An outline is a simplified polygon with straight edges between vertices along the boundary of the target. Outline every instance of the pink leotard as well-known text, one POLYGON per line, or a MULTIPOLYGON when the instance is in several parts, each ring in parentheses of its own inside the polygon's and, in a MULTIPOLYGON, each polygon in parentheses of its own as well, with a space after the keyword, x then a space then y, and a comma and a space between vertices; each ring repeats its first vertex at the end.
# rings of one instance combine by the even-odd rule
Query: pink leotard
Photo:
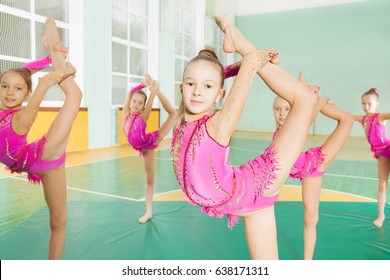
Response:
MULTIPOLYGON (((294 164, 291 170, 289 175, 291 178, 295 178, 301 180, 301 181, 305 178, 322 177, 327 171, 318 171, 319 166, 324 162, 324 155, 321 150, 323 148, 320 146, 308 149, 306 152, 302 152, 294 164)), ((279 127, 273 134, 273 140, 279 131, 279 127)))
POLYGON ((140 112, 135 114, 129 114, 125 117, 125 121, 123 123, 123 130, 126 136, 128 141, 134 149, 138 151, 142 156, 142 152, 146 150, 152 150, 157 147, 157 143, 159 136, 159 131, 155 131, 150 133, 145 133, 146 127, 146 123, 142 118, 140 112))
POLYGON ((27 134, 22 136, 15 133, 12 128, 12 117, 18 110, 0 110, 0 130, 1 134, 0 141, 0 162, 6 165, 10 171, 19 173, 24 172, 28 173, 28 178, 30 182, 38 184, 41 182, 40 174, 48 170, 56 168, 64 164, 66 156, 65 152, 59 159, 51 161, 44 160, 41 158, 46 140, 45 136, 35 142, 28 144, 27 141, 27 134))
POLYGON ((228 218, 228 225, 231 229, 239 218, 239 213, 245 213, 269 207, 276 202, 279 194, 268 197, 263 195, 263 191, 268 189, 276 177, 275 171, 277 167, 276 152, 272 146, 267 149, 264 154, 236 168, 231 166, 228 162, 229 145, 225 147, 216 142, 207 132, 206 122, 213 115, 207 115, 195 122, 184 121, 176 128, 172 141, 172 151, 174 171, 179 183, 185 194, 189 203, 203 207, 202 212, 221 218, 226 214, 228 218))
POLYGON ((378 158, 378 156, 382 156, 390 159, 390 140, 387 134, 386 125, 381 124, 378 119, 379 113, 375 113, 367 119, 367 116, 363 116, 361 123, 363 126, 368 141, 371 146, 371 150, 374 154, 374 158, 378 158))

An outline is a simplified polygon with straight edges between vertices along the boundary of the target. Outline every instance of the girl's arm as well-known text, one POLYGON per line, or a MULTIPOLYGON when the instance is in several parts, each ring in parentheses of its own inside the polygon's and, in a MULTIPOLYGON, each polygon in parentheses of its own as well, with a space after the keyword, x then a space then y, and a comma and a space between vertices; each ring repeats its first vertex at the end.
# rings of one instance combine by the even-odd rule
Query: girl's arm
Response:
POLYGON ((209 132, 216 141, 222 145, 227 145, 229 142, 236 128, 242 113, 254 76, 260 67, 268 62, 268 53, 262 50, 255 50, 244 56, 240 69, 227 99, 222 109, 213 116, 208 123, 209 132))
POLYGON ((124 103, 122 112, 123 120, 124 120, 126 116, 130 113, 130 107, 131 95, 130 90, 129 92, 126 96, 124 103))
POLYGON ((381 122, 385 122, 386 120, 390 120, 390 113, 379 113, 378 118, 379 121, 381 122))
POLYGON ((363 116, 361 115, 353 115, 354 122, 355 121, 356 121, 360 123, 361 123, 361 122, 363 118, 363 116))
POLYGON ((12 127, 16 134, 20 135, 24 135, 28 133, 36 118, 39 110, 40 105, 47 91, 54 83, 49 79, 51 78, 47 75, 40 79, 37 86, 30 99, 30 100, 24 109, 18 112, 14 115, 12 123, 12 127))
POLYGON ((148 87, 149 85, 149 89, 151 93, 144 110, 142 113, 142 118, 146 123, 149 118, 151 113, 154 100, 159 90, 159 85, 157 81, 153 80, 150 76, 151 75, 146 75, 145 78, 145 82, 148 87))

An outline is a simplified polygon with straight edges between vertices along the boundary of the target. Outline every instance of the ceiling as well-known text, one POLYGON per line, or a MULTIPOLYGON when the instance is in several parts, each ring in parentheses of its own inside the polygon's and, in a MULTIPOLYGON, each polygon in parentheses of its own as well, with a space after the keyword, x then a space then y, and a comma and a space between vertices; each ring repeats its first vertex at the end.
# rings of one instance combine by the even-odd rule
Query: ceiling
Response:
POLYGON ((271 13, 278 12, 301 9, 311 8, 325 6, 369 1, 374 1, 372 0, 216 0, 216 14, 233 14, 239 16, 254 14, 271 13))

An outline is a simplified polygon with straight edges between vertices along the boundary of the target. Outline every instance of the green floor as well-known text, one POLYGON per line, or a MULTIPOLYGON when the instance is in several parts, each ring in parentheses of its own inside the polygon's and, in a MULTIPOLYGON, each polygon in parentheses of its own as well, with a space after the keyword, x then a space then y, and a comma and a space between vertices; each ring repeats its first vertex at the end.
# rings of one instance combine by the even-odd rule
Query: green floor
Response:
MULTIPOLYGON (((200 212, 200 208, 192 206, 185 202, 155 202, 153 220, 145 225, 138 224, 137 220, 144 210, 144 204, 141 200, 144 195, 144 178, 142 159, 135 156, 67 167, 68 206, 67 242, 64 254, 64 259, 216 259, 249 259, 242 221, 232 230, 228 229, 226 219, 211 218, 200 212)), ((377 229, 371 224, 376 215, 376 203, 321 202, 320 221, 318 227, 318 240, 315 259, 390 259, 390 222, 388 218, 383 228, 377 229)), ((14 177, 0 178, 0 259, 47 259, 47 242, 49 233, 47 209, 43 197, 41 186, 34 186, 25 181, 25 175, 14 177)), ((336 160, 324 178, 324 188, 375 198, 377 186, 376 175, 376 164, 375 160, 361 161, 336 160)), ((275 207, 278 227, 279 254, 281 259, 302 259, 303 211, 302 202, 277 202, 275 207)), ((171 166, 169 150, 156 152, 156 175, 155 194, 179 189, 171 166)), ((233 165, 238 165, 254 157, 258 152, 266 148, 269 142, 257 140, 233 139, 230 160, 233 165)), ((290 179, 285 183, 298 185, 299 181, 290 179)), ((389 217, 389 204, 386 208, 389 217)))

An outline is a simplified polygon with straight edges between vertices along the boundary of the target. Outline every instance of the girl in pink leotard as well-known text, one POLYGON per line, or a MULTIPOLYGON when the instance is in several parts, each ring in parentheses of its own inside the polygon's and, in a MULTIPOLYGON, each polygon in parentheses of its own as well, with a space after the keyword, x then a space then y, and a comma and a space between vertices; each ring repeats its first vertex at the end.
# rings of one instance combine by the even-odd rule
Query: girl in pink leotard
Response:
MULTIPOLYGON (((41 180, 46 201, 49 209, 51 234, 50 235, 48 259, 61 259, 65 241, 66 209, 66 183, 64 162, 66 148, 73 122, 79 110, 82 94, 73 77, 76 71, 74 67, 68 67, 64 56, 66 50, 61 43, 56 25, 52 18, 48 18, 45 23, 45 34, 43 42, 50 50, 50 57, 54 71, 41 78, 27 105, 23 108, 22 103, 32 92, 30 71, 25 69, 11 69, 4 72, 0 75, 1 88, 0 93, 0 128, 1 132, 0 143, 0 159, 12 172, 27 172, 30 180, 37 183, 41 180), (48 88, 58 83, 65 94, 65 101, 60 111, 51 125, 47 133, 41 139, 29 144, 26 142, 26 137, 37 115, 39 107, 48 88)), ((36 67, 25 67, 35 72, 36 67)), ((41 63, 32 63, 36 65, 41 63)))
MULTIPOLYGON (((304 259, 313 259, 316 242, 316 228, 319 217, 319 207, 322 181, 322 177, 328 168, 341 150, 348 138, 353 122, 353 117, 348 113, 339 108, 327 98, 318 96, 312 118, 314 120, 319 112, 328 117, 337 121, 338 124, 336 128, 321 146, 308 149, 306 152, 301 153, 291 169, 289 176, 300 180, 302 184, 302 196, 304 208, 304 259)), ((287 101, 279 97, 276 97, 273 104, 273 110, 277 128, 274 134, 274 138, 283 126, 290 111, 291 107, 287 101)), ((316 95, 320 89, 317 87, 308 86, 316 95)), ((299 80, 305 85, 307 85, 305 81, 302 72, 299 80)))
POLYGON ((202 211, 211 216, 221 217, 227 214, 229 226, 233 226, 240 216, 244 218, 245 231, 250 254, 253 259, 278 259, 274 205, 279 192, 302 148, 311 123, 311 116, 316 99, 309 89, 293 78, 277 65, 278 53, 272 50, 258 50, 243 36, 239 30, 222 16, 217 16, 216 20, 218 25, 225 34, 223 48, 225 52, 237 52, 243 57, 238 74, 222 109, 212 114, 213 107, 226 95, 223 87, 225 70, 214 54, 197 56, 187 64, 183 74, 183 82, 181 86, 182 100, 179 110, 179 118, 172 141, 172 158, 175 174, 189 202, 203 207, 202 211), (256 72, 273 91, 289 101, 293 105, 287 121, 265 153, 237 168, 233 168, 227 161, 230 141, 239 121, 253 78, 256 72))
POLYGON ((386 120, 390 120, 390 113, 378 113, 376 112, 379 106, 379 91, 375 88, 371 88, 361 96, 361 102, 362 108, 366 115, 355 115, 354 120, 362 124, 364 130, 368 141, 371 146, 371 150, 377 160, 378 166, 378 176, 379 184, 377 193, 378 209, 378 217, 373 222, 375 226, 382 227, 385 219, 385 215, 386 193, 388 189, 388 182, 390 170, 390 140, 387 134, 386 127, 386 120))
POLYGON ((171 129, 177 117, 177 112, 160 90, 157 82, 152 79, 149 75, 146 75, 144 82, 130 91, 125 100, 123 108, 123 130, 131 146, 142 155, 144 161, 144 165, 146 176, 146 184, 145 188, 146 198, 146 211, 144 215, 138 219, 140 223, 145 223, 152 218, 152 209, 154 182, 154 150, 171 129), (168 112, 168 117, 166 120, 158 130, 150 133, 146 133, 146 124, 151 112, 154 98, 157 95, 163 107, 168 112), (147 96, 141 89, 148 85, 151 93, 148 101, 146 104, 147 96))

